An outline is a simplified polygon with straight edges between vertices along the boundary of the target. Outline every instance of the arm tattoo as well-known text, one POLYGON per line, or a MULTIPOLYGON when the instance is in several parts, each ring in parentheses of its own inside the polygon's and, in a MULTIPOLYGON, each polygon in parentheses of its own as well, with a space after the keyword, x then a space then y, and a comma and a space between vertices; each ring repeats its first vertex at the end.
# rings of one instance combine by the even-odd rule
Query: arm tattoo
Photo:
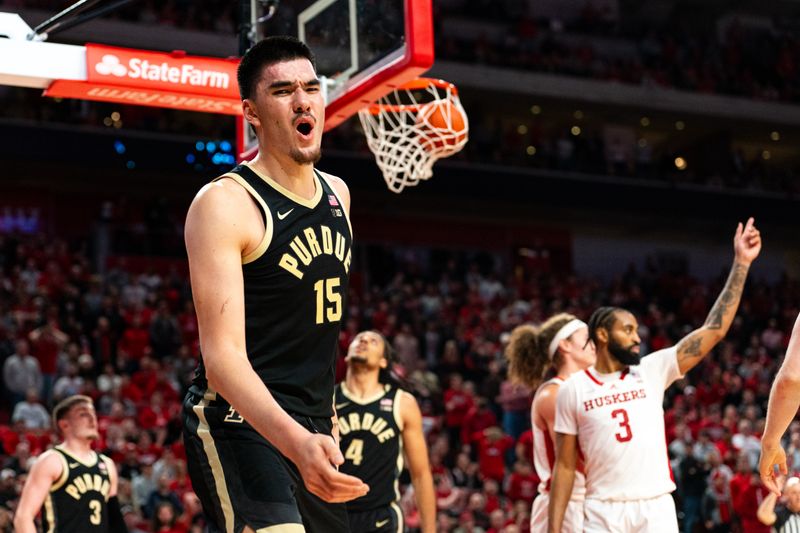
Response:
POLYGON ((710 329, 723 329, 723 324, 727 322, 725 329, 729 326, 735 312, 738 307, 742 293, 748 270, 748 267, 739 263, 735 263, 724 288, 710 312, 704 325, 710 329))
POLYGON ((678 358, 695 357, 702 355, 701 352, 702 334, 696 334, 681 342, 678 358))

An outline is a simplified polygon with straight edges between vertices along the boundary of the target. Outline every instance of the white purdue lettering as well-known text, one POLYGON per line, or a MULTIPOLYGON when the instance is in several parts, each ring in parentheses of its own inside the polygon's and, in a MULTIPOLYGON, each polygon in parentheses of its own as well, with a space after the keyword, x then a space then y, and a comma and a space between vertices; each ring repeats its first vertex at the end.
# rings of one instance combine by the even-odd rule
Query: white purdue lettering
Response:
POLYGON ((339 431, 341 435, 345 435, 349 433, 350 431, 350 427, 348 423, 347 422, 346 418, 342 417, 338 418, 339 427, 339 431))
POLYGON ((289 244, 291 251, 283 254, 279 262, 279 266, 289 272, 298 279, 303 279, 304 274, 299 266, 308 266, 316 258, 322 255, 333 255, 341 262, 346 273, 349 273, 352 257, 352 250, 347 247, 347 238, 337 231, 334 239, 333 232, 328 226, 320 225, 318 234, 312 227, 304 228, 302 236, 295 236, 289 244))
POLYGON ((314 258, 322 254, 321 250, 315 234, 312 228, 305 228, 304 232, 309 248, 314 258))
POLYGON ((293 275, 302 280, 304 274, 298 269, 298 262, 296 258, 285 252, 280 259, 279 266, 283 268, 289 272, 293 275))
POLYGON ((351 255, 352 249, 349 249, 346 257, 344 261, 344 266, 345 272, 349 274, 349 270, 351 262, 351 255))
POLYGON ((388 425, 385 419, 381 418, 376 419, 369 429, 376 436, 380 434, 386 427, 388 425))
POLYGON ((74 485, 70 484, 70 485, 66 487, 65 492, 76 500, 80 500, 80 494, 76 487, 74 485))
POLYGON ((374 415, 370 413, 365 413, 361 422, 362 430, 369 431, 374 421, 374 415))
POLYGON ((85 493, 87 489, 84 480, 79 477, 75 479, 74 484, 78 490, 81 494, 85 493))
POLYGON ((108 497, 110 490, 110 483, 108 480, 104 480, 102 484, 100 491, 105 497, 108 497))
POLYGON ((382 443, 386 442, 386 441, 395 436, 395 434, 394 429, 390 428, 388 429, 377 436, 379 442, 382 443))
POLYGON ((335 255, 340 261, 344 261, 345 249, 345 239, 341 234, 337 232, 336 237, 335 251, 335 255))
POLYGON ((351 430, 356 431, 361 429, 360 421, 357 413, 352 413, 348 416, 351 430))
POLYGON ((297 235, 290 244, 290 246, 294 252, 305 266, 309 265, 313 257, 297 235))
POLYGON ((331 229, 324 225, 321 226, 322 240, 322 249, 325 254, 331 255, 333 251, 333 245, 331 229))

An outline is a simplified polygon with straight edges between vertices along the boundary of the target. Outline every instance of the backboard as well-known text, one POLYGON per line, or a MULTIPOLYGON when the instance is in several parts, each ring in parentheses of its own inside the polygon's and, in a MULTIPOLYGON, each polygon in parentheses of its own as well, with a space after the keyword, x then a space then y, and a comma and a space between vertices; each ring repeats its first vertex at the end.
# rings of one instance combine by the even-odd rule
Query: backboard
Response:
MULTIPOLYGON (((268 21, 262 31, 265 35, 288 34, 295 35, 308 44, 316 56, 318 75, 324 80, 326 101, 325 131, 330 130, 354 114, 361 108, 374 102, 394 89, 421 75, 432 66, 434 58, 432 0, 300 0, 281 3, 273 18, 268 21)), ((251 159, 256 153, 257 143, 244 119, 238 119, 239 123, 237 137, 240 159, 251 159)))

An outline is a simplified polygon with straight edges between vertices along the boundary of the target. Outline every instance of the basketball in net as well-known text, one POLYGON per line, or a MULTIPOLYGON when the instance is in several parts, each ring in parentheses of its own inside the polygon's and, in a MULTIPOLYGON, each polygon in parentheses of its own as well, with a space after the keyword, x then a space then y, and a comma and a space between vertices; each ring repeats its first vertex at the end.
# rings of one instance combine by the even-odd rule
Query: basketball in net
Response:
POLYGON ((367 138, 369 148, 373 153, 389 189, 399 194, 406 186, 412 186, 431 177, 433 164, 439 159, 453 155, 462 149, 468 140, 468 119, 454 85, 439 79, 420 78, 392 91, 374 104, 360 110, 359 117, 367 138))

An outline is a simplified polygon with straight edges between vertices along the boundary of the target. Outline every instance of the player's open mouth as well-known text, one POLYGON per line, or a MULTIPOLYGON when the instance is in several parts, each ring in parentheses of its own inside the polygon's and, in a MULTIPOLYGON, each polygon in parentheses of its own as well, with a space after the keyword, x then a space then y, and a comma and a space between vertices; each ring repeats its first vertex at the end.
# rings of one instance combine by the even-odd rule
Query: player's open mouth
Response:
POLYGON ((295 126, 297 131, 304 137, 308 137, 312 132, 314 128, 314 123, 312 119, 308 118, 302 118, 297 121, 295 126))

